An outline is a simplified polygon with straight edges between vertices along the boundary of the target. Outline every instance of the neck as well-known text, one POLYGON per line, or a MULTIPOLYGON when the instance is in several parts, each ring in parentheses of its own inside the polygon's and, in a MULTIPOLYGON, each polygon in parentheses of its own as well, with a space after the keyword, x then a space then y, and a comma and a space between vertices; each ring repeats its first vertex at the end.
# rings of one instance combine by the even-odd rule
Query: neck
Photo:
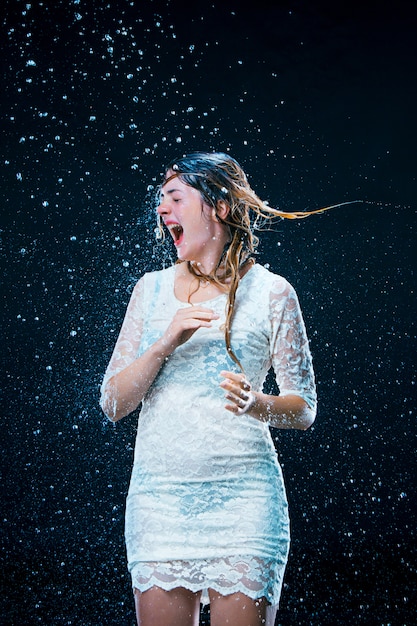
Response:
POLYGON ((202 259, 191 260, 187 261, 187 268, 190 273, 198 277, 200 274, 204 279, 208 276, 221 276, 223 272, 223 266, 222 259, 224 255, 224 249, 220 250, 217 250, 212 253, 207 255, 202 259))
POLYGON ((190 274, 198 278, 201 276, 201 280, 205 280, 207 276, 212 276, 213 274, 217 274, 216 270, 217 268, 217 264, 209 263, 211 264, 205 264, 198 262, 193 261, 189 261, 187 264, 187 268, 190 274))

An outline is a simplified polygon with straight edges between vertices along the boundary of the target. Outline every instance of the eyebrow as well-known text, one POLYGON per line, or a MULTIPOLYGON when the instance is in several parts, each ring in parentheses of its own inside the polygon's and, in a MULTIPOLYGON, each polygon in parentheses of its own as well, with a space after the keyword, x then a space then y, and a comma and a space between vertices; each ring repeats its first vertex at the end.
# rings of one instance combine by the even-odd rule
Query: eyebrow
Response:
MULTIPOLYGON (((180 192, 183 190, 179 189, 174 188, 174 189, 167 190, 166 192, 167 194, 171 194, 176 192, 180 192)), ((163 196, 164 194, 164 193, 161 189, 160 195, 163 196)))

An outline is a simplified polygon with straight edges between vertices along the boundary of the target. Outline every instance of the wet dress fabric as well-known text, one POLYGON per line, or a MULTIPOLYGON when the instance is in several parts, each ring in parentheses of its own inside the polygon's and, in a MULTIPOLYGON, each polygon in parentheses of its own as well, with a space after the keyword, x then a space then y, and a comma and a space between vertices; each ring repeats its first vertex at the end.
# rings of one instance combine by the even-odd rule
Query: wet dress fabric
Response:
MULTIPOLYGON (((197 304, 213 309, 219 315, 210 328, 201 328, 167 358, 145 397, 139 415, 133 467, 126 505, 125 535, 128 561, 133 587, 144 591, 155 585, 167 590, 180 586, 195 591, 203 590, 203 601, 208 601, 207 589, 211 588, 223 594, 242 592, 252 598, 265 597, 271 604, 278 605, 289 546, 289 525, 287 501, 281 470, 268 425, 244 414, 238 416, 225 409, 224 391, 219 387, 221 370, 240 371, 227 354, 224 337, 226 294, 197 304)), ((241 362, 254 390, 261 390, 268 370, 273 367, 281 395, 297 394, 315 411, 316 397, 310 351, 296 293, 288 282, 260 265, 254 265, 241 280, 237 291, 231 338, 232 347, 241 362)), ((165 331, 177 310, 191 305, 177 300, 174 291, 175 266, 145 275, 134 288, 119 337, 102 384, 103 402, 106 395, 106 382, 148 349, 165 331)))

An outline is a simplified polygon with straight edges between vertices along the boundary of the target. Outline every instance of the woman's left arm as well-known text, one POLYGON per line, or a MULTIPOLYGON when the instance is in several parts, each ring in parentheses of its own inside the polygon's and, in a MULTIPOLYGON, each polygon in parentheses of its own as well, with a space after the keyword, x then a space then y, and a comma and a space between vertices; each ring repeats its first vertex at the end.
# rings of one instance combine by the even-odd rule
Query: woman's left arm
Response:
POLYGON ((229 402, 225 408, 237 414, 246 413, 263 422, 268 422, 272 427, 287 429, 308 429, 314 421, 316 414, 316 390, 310 350, 305 327, 297 295, 292 286, 283 277, 276 277, 269 296, 270 336, 270 357, 279 389, 280 395, 271 395, 251 390, 250 383, 243 374, 223 371, 221 375, 225 378, 220 385, 226 390, 226 397, 229 402))

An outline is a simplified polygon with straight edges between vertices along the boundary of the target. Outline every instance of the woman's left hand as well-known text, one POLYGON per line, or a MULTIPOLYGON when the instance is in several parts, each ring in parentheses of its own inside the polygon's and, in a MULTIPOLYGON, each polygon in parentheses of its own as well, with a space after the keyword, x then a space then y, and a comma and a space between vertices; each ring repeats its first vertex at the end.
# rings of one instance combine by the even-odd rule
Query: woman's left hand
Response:
POLYGON ((231 403, 224 405, 226 409, 238 415, 241 415, 248 412, 255 402, 255 396, 251 389, 250 383, 243 374, 239 374, 228 371, 223 371, 219 373, 225 378, 219 385, 227 392, 225 397, 231 403))

